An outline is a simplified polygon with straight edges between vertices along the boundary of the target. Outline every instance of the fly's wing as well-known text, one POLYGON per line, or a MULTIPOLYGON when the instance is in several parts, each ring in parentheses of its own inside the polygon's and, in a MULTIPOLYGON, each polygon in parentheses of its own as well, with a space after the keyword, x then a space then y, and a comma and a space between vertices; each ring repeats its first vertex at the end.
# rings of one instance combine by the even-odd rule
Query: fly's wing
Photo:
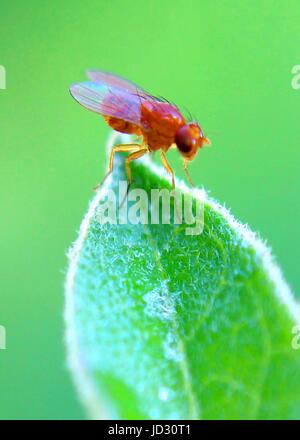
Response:
POLYGON ((87 109, 102 115, 118 118, 127 121, 136 125, 140 125, 141 113, 140 109, 142 97, 138 94, 129 91, 129 90, 112 86, 106 82, 96 82, 89 81, 72 85, 70 89, 70 92, 74 99, 87 109))
POLYGON ((86 72, 88 77, 91 81, 97 82, 108 85, 112 87, 115 87, 126 90, 141 96, 146 96, 148 95, 145 90, 140 87, 134 83, 119 76, 111 73, 102 71, 94 70, 90 70, 86 72))
POLYGON ((180 111, 176 105, 168 101, 162 97, 156 97, 150 94, 136 84, 117 75, 107 72, 95 70, 88 70, 87 75, 91 80, 96 82, 100 84, 106 84, 112 87, 116 87, 127 91, 139 97, 141 102, 144 100, 150 101, 152 103, 153 109, 160 112, 162 116, 172 118, 172 114, 180 112, 180 111))

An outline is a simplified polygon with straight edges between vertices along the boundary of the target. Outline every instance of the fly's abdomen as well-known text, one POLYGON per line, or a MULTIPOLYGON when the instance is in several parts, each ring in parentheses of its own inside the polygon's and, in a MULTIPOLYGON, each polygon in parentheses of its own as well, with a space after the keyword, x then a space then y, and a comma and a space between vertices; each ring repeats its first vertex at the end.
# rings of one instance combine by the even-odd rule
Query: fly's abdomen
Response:
POLYGON ((136 125, 122 119, 117 118, 109 116, 105 116, 105 119, 107 123, 108 123, 110 127, 119 132, 129 134, 135 134, 139 137, 142 133, 140 127, 136 125))

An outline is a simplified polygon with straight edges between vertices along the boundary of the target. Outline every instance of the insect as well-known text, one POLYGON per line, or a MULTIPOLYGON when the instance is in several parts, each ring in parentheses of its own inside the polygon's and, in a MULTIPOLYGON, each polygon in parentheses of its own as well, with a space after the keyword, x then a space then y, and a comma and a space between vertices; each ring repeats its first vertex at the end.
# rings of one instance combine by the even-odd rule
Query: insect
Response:
POLYGON ((118 132, 135 135, 142 138, 141 144, 137 142, 115 145, 111 150, 107 174, 96 188, 98 189, 113 170, 114 157, 116 152, 128 152, 125 162, 125 166, 129 186, 132 181, 130 163, 146 154, 160 150, 162 163, 167 172, 171 175, 173 190, 175 186, 175 176, 170 164, 167 159, 166 154, 170 148, 177 148, 183 158, 183 167, 189 182, 193 186, 188 170, 188 163, 194 159, 199 149, 206 145, 210 144, 208 138, 204 136, 203 132, 198 122, 187 122, 185 118, 177 106, 163 98, 153 96, 132 82, 111 73, 100 71, 87 71, 89 81, 75 84, 70 87, 70 93, 82 106, 103 116, 108 125, 118 132))

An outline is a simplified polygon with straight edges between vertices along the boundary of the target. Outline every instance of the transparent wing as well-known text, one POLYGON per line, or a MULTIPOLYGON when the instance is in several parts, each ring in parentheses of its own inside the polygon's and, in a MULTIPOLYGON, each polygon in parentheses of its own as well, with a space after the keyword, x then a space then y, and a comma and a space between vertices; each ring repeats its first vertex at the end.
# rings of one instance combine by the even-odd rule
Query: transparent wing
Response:
POLYGON ((109 85, 107 82, 96 82, 89 81, 81 83, 75 84, 70 87, 70 93, 80 104, 89 110, 105 116, 115 117, 138 125, 140 124, 141 114, 140 108, 141 106, 142 98, 139 94, 131 92, 127 90, 109 85))
POLYGON ((143 96, 147 96, 148 95, 145 90, 140 87, 134 83, 126 79, 114 74, 107 72, 95 70, 91 70, 87 71, 88 78, 92 81, 102 83, 110 86, 115 87, 136 93, 143 96))
POLYGON ((162 97, 157 97, 150 94, 133 82, 112 73, 96 70, 88 70, 87 75, 92 81, 101 84, 109 86, 109 87, 121 89, 139 97, 141 102, 144 99, 148 101, 151 101, 153 106, 160 111, 165 114, 167 113, 171 105, 178 110, 175 104, 171 103, 162 97), (169 106, 165 104, 168 102, 169 106))

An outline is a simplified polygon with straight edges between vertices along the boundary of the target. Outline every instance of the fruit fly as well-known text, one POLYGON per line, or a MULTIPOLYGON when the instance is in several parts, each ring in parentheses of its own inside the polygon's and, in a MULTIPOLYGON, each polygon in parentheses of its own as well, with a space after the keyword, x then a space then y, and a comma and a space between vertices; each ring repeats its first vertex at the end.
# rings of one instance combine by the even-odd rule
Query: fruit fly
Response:
POLYGON ((162 98, 153 96, 132 82, 111 73, 100 71, 87 71, 89 81, 71 85, 70 94, 84 107, 103 116, 108 125, 118 132, 135 135, 142 138, 142 143, 117 144, 111 150, 107 174, 97 188, 101 186, 104 181, 113 171, 114 156, 116 152, 128 152, 125 162, 125 166, 129 186, 132 180, 130 163, 146 154, 160 150, 162 163, 167 172, 171 175, 173 188, 175 188, 175 180, 174 173, 165 155, 170 148, 177 148, 183 158, 183 167, 189 182, 193 185, 187 167, 188 163, 194 159, 199 149, 211 142, 204 135, 198 122, 188 122, 176 105, 162 98))

